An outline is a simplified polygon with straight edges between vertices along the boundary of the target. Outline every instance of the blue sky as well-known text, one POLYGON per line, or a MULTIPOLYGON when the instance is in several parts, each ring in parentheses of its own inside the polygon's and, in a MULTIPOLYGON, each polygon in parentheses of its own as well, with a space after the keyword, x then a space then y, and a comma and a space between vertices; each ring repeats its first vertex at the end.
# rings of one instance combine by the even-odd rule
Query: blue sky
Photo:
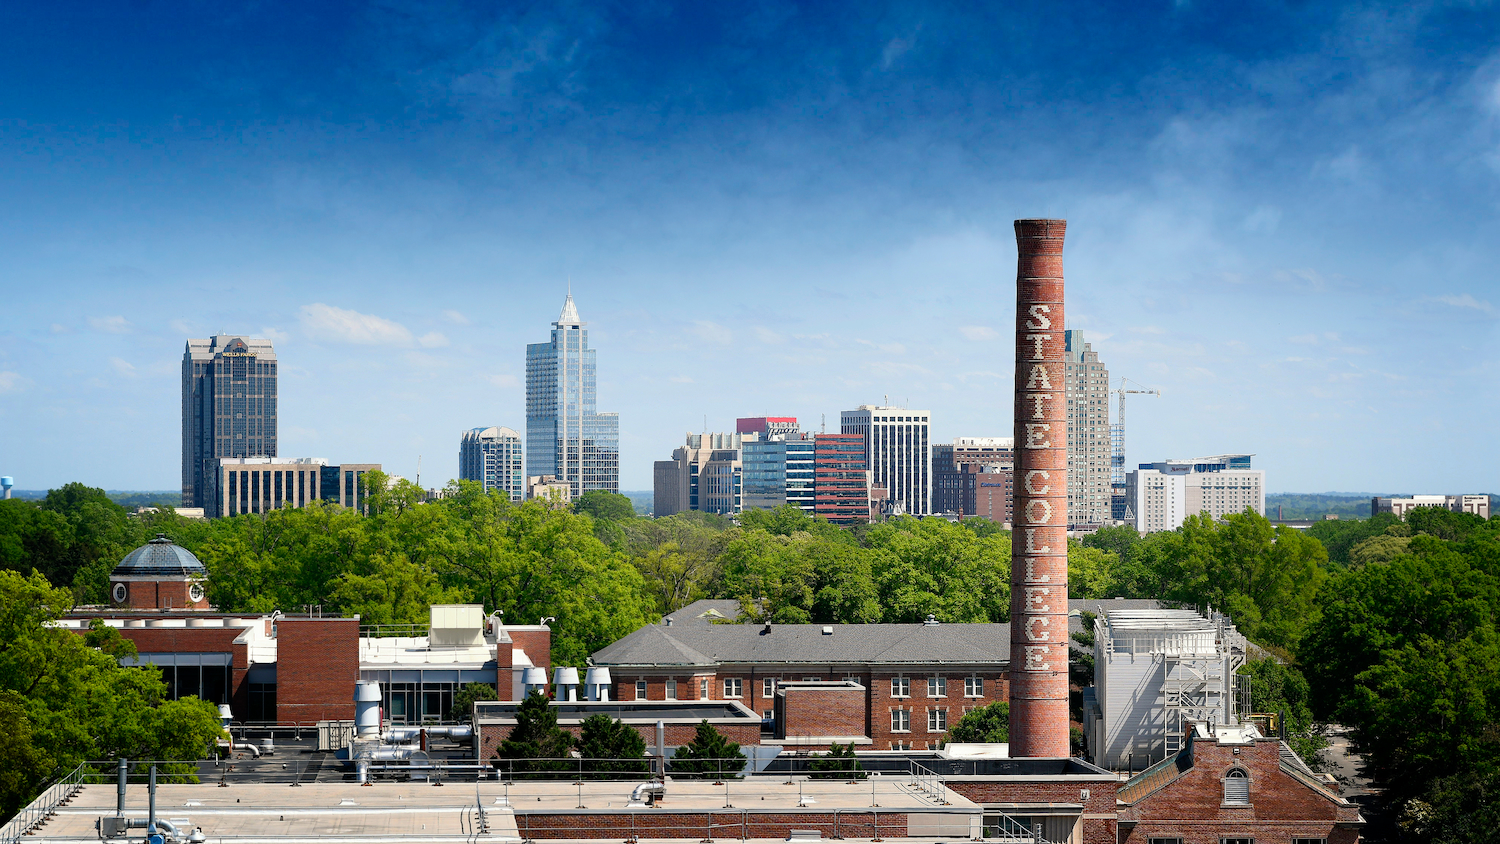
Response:
POLYGON ((623 488, 649 489, 651 466, 692 430, 729 428, 739 415, 795 415, 807 422, 886 397, 931 411, 935 437, 1009 435, 1016 217, 1067 217, 1069 319, 1119 375, 1164 391, 1130 404, 1129 461, 1253 451, 1272 491, 1496 492, 1500 338, 1500 11, 1494 4, 950 3, 384 3, 375 4, 151 2, 0 5, 0 466, 25 489, 79 480, 107 488, 172 489, 180 482, 180 360, 185 339, 226 330, 273 338, 281 361, 281 455, 376 463, 434 486, 456 473, 459 432, 483 424, 524 428, 524 344, 544 340, 570 282, 600 359, 600 408, 621 413, 623 488))

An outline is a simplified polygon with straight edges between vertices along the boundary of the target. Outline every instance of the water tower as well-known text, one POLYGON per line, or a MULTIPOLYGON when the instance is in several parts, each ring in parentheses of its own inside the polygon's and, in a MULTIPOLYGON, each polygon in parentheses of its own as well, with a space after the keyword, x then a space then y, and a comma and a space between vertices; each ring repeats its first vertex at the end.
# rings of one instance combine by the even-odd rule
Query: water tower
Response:
POLYGON ((12 496, 11 490, 14 485, 14 478, 11 476, 0 476, 0 490, 4 490, 0 494, 0 498, 9 500, 12 496))

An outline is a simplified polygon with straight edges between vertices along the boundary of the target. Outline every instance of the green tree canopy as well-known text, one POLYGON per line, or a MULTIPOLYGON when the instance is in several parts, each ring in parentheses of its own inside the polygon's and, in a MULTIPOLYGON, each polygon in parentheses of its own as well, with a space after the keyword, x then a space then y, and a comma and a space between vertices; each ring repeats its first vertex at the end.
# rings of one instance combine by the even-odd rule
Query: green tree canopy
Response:
POLYGON ((636 518, 634 507, 630 499, 626 496, 604 490, 590 490, 585 492, 573 503, 572 508, 575 513, 586 514, 597 520, 604 520, 618 522, 636 518))
POLYGON ((739 776, 746 762, 746 758, 738 743, 731 742, 714 728, 707 720, 703 720, 696 728, 694 739, 687 745, 680 747, 672 757, 670 767, 674 776, 714 779, 739 776))
POLYGON ((868 777, 854 751, 852 742, 846 745, 833 742, 827 754, 815 757, 809 763, 811 777, 817 779, 864 779, 868 777))
POLYGON ((601 713, 594 713, 582 722, 578 746, 585 772, 592 771, 595 779, 633 779, 649 772, 649 764, 644 757, 646 748, 644 739, 635 728, 601 713))
POLYGON ((462 723, 472 720, 474 704, 477 701, 491 701, 498 700, 497 690, 491 684, 471 682, 466 684, 455 693, 452 706, 448 716, 449 722, 462 723))
POLYGON ((996 702, 974 709, 965 714, 950 727, 945 738, 945 743, 1004 743, 1009 741, 1009 707, 1007 702, 996 702))
POLYGON ((572 735, 558 726, 556 712, 543 692, 535 689, 519 706, 516 713, 516 724, 496 751, 494 765, 502 771, 538 775, 576 770, 576 765, 570 762, 567 757, 575 742, 572 735))

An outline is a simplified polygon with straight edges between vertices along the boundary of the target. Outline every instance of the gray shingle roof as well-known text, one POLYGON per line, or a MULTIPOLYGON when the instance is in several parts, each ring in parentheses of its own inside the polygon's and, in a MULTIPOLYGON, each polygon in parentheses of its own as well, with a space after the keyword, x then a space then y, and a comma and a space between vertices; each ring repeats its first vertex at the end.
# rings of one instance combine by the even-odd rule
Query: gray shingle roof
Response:
POLYGON ((113 576, 152 576, 175 577, 191 576, 201 577, 207 575, 206 567, 190 551, 173 543, 159 532, 154 539, 127 554, 112 571, 113 576))
POLYGON ((592 654, 592 664, 607 666, 652 666, 762 663, 767 664, 941 664, 1009 664, 1009 624, 830 624, 831 634, 824 634, 825 625, 772 625, 769 633, 759 624, 696 624, 648 625, 592 654))
POLYGON ((733 622, 740 615, 740 606, 738 601, 730 599, 705 599, 694 602, 668 614, 664 618, 671 618, 675 624, 693 623, 698 624, 733 622))

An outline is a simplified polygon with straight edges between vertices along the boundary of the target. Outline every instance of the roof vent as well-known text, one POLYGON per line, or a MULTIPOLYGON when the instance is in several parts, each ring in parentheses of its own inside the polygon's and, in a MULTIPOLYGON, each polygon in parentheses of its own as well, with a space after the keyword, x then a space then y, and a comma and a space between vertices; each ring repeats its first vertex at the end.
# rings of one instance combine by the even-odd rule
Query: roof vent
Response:
POLYGON ((823 635, 833 635, 833 626, 824 626, 820 629, 823 635))
POLYGON ((767 635, 771 633, 772 629, 771 625, 768 621, 761 632, 761 635, 767 635))
POLYGON ((664 625, 669 627, 673 625, 673 617, 668 616, 663 619, 664 625))
POLYGON ((935 626, 939 624, 938 620, 936 619, 935 614, 929 614, 924 622, 924 626, 935 626))

